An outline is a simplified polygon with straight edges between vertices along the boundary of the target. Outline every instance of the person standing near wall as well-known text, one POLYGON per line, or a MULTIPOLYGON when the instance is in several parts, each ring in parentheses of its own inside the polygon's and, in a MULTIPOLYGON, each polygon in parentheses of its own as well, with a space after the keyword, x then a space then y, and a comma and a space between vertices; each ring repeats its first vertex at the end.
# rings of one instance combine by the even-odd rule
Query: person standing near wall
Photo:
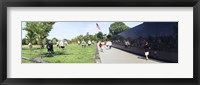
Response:
POLYGON ((146 42, 146 44, 144 46, 144 51, 146 58, 146 60, 148 60, 149 52, 150 48, 148 44, 148 42, 146 42))

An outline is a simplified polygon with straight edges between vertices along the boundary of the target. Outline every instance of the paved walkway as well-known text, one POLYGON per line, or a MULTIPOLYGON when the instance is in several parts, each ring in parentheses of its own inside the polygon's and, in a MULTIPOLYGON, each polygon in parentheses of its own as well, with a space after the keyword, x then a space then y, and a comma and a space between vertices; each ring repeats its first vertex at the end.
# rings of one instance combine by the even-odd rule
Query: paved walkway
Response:
POLYGON ((100 60, 101 58, 101 63, 162 63, 164 62, 152 59, 146 60, 145 57, 141 57, 141 56, 126 52, 127 51, 123 51, 115 48, 109 49, 105 49, 104 47, 103 51, 102 53, 99 49, 100 60))

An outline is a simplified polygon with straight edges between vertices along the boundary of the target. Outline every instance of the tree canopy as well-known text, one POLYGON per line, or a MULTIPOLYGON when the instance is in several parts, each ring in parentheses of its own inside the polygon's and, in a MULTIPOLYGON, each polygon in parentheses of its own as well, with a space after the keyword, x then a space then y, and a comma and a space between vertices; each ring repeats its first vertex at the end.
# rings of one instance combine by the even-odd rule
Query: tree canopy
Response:
POLYGON ((102 32, 98 32, 97 35, 97 39, 98 37, 101 41, 103 38, 103 33, 102 32))
POLYGON ((26 37, 28 41, 28 42, 33 43, 34 43, 35 40, 37 43, 38 44, 42 44, 44 40, 45 39, 46 41, 45 37, 46 39, 48 35, 49 37, 48 33, 51 31, 53 24, 56 22, 26 22, 26 26, 22 29, 25 30, 28 32, 26 36, 26 37))
POLYGON ((59 41, 58 40, 57 38, 53 38, 52 41, 53 44, 55 44, 59 41))
POLYGON ((126 23, 120 22, 115 22, 111 24, 109 28, 109 30, 110 34, 114 35, 118 35, 117 34, 122 32, 130 28, 126 25, 124 24, 126 23))

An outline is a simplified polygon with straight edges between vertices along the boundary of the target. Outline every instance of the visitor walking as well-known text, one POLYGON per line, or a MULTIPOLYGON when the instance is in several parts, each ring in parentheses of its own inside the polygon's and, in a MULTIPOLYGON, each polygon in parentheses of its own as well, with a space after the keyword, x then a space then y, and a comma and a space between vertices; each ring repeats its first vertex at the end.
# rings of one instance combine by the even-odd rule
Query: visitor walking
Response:
POLYGON ((91 40, 88 40, 88 45, 89 47, 92 43, 91 40))
POLYGON ((101 52, 103 52, 103 45, 101 41, 99 41, 99 47, 101 52))
POLYGON ((144 47, 144 51, 146 58, 146 60, 148 60, 149 52, 150 48, 148 44, 148 43, 147 41, 144 47))
POLYGON ((32 44, 30 43, 29 42, 28 46, 31 50, 32 47, 32 44))
POLYGON ((63 40, 61 40, 59 44, 59 45, 62 50, 62 52, 64 52, 65 44, 63 40))

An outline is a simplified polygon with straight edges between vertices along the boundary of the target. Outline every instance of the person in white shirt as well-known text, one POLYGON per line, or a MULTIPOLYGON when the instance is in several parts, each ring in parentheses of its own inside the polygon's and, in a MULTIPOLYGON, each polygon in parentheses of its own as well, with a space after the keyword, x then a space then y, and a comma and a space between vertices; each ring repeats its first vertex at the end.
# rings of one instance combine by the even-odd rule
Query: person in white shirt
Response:
POLYGON ((128 43, 125 39, 124 41, 125 45, 125 49, 126 48, 128 47, 128 43))
POLYGON ((78 39, 78 45, 80 45, 80 41, 78 39))
POLYGON ((60 48, 59 43, 58 41, 56 44, 56 46, 60 48))
POLYGON ((92 44, 90 40, 88 40, 88 46, 90 46, 92 44))
POLYGON ((131 47, 130 46, 130 43, 128 39, 127 41, 127 48, 131 47))
POLYGON ((30 43, 29 42, 28 46, 31 50, 32 47, 32 44, 30 43))
POLYGON ((64 41, 62 39, 59 43, 60 48, 62 48, 62 53, 64 51, 65 45, 64 41))
POLYGON ((108 44, 109 45, 109 49, 111 49, 112 45, 112 42, 110 40, 108 44))

